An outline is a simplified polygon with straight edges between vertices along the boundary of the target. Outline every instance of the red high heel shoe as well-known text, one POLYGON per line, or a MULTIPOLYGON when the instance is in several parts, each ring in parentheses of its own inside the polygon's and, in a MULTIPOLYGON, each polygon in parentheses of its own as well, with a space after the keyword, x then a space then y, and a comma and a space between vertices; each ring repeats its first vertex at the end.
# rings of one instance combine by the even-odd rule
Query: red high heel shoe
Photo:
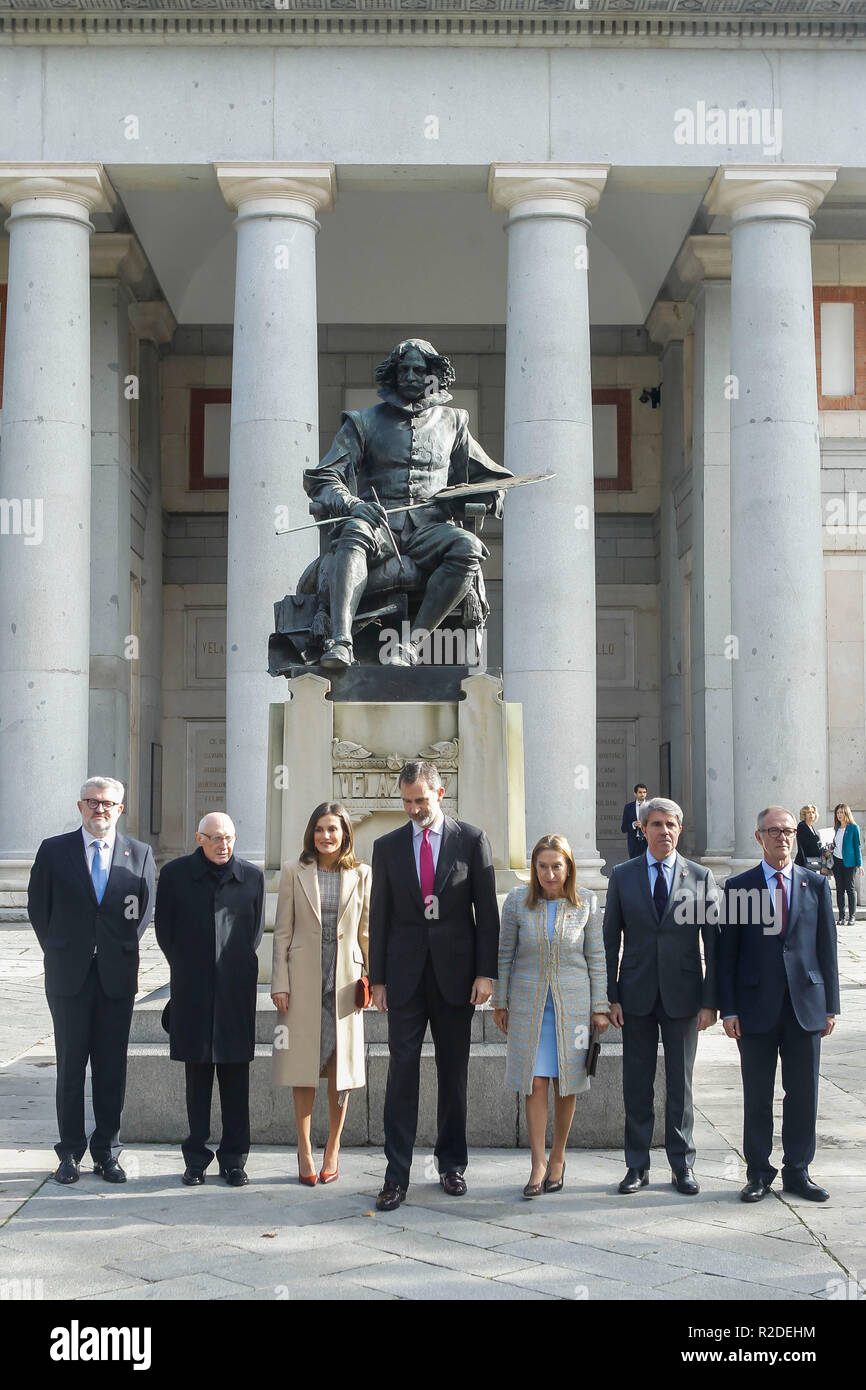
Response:
POLYGON ((311 1175, 305 1176, 300 1173, 300 1157, 298 1154, 298 1179, 300 1184, 310 1187, 316 1187, 318 1180, 318 1178, 315 1172, 311 1175))
POLYGON ((339 1176, 339 1166, 332 1172, 326 1172, 323 1168, 319 1176, 319 1179, 322 1184, 327 1184, 337 1180, 339 1176))

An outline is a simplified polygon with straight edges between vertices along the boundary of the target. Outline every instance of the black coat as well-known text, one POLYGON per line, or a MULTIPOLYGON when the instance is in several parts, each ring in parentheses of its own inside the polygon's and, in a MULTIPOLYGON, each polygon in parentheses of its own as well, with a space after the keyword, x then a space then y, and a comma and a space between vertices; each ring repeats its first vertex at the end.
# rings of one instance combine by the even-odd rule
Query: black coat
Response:
POLYGON ((784 942, 773 928, 775 905, 761 865, 726 880, 724 888, 724 914, 719 951, 719 981, 722 1016, 738 1016, 743 1033, 766 1032, 778 1020, 787 986, 796 1018, 803 1030, 816 1032, 824 1029, 828 1015, 838 1015, 840 1005, 837 960, 837 935, 828 879, 810 870, 795 867, 788 923, 784 942))
POLYGON ((795 860, 795 864, 801 867, 807 867, 807 858, 820 858, 822 853, 822 842, 812 827, 806 821, 800 821, 797 826, 796 836, 797 840, 797 854, 795 860))
POLYGON ((659 922, 650 888, 646 854, 614 867, 608 885, 603 927, 607 964, 609 1001, 621 1003, 624 1012, 646 1017, 652 1011, 659 994, 666 1014, 676 1019, 696 1016, 700 1008, 717 1009, 716 957, 719 934, 719 894, 710 870, 677 854, 672 889, 659 922), (699 943, 703 942, 703 964, 699 943))
POLYGON ((82 988, 96 950, 98 975, 105 994, 112 998, 136 995, 140 939, 153 914, 155 866, 151 846, 116 832, 110 872, 102 901, 98 904, 89 870, 82 831, 78 830, 43 840, 31 869, 28 894, 28 915, 44 953, 46 994, 50 997, 76 995, 82 988))
POLYGON ((478 977, 496 978, 498 967, 499 915, 491 847, 484 831, 446 816, 434 883, 435 910, 426 914, 414 857, 412 822, 376 839, 373 846, 370 918, 370 982, 387 986, 388 1004, 398 1006, 408 1001, 418 985, 429 953, 439 988, 448 1003, 468 1005, 474 980, 478 977))
POLYGON ((170 862, 161 870, 157 890, 155 920, 156 937, 171 967, 170 1054, 172 1059, 193 1062, 239 1063, 253 1060, 255 1049, 255 1024, 258 968, 256 952, 264 927, 265 886, 263 872, 250 862, 234 857, 229 877, 219 885, 209 871, 209 863, 200 848, 193 853, 170 862))
POLYGON ((632 823, 639 817, 639 807, 635 798, 624 806, 621 825, 621 831, 627 835, 627 844, 629 856, 634 857, 646 850, 646 839, 642 829, 634 827, 632 823))

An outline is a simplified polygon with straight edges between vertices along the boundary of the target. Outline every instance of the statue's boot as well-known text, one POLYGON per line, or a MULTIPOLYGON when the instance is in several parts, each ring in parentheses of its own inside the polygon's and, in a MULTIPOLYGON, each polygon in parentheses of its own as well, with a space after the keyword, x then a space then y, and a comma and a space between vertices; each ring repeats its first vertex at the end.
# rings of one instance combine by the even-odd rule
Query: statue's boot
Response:
POLYGON ((366 586, 368 574, 365 552, 361 548, 349 545, 342 545, 337 549, 332 570, 330 604, 332 635, 326 644, 320 663, 323 668, 331 670, 344 670, 353 664, 352 623, 366 586))
POLYGON ((408 666, 417 665, 419 649, 431 631, 439 626, 448 614, 460 604, 472 586, 475 568, 453 567, 446 562, 433 572, 428 581, 425 595, 413 625, 410 643, 399 646, 390 664, 408 666))

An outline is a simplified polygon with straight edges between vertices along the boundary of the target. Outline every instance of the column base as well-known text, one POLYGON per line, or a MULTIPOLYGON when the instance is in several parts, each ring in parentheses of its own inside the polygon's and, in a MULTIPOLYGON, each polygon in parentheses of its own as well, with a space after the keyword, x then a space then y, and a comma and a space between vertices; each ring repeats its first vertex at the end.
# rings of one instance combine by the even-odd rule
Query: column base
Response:
POLYGON ((717 883, 723 883, 734 871, 731 866, 732 862, 731 854, 718 851, 710 851, 700 857, 699 862, 711 870, 717 883))
POLYGON ((602 872, 606 860, 596 855, 583 858, 575 856, 576 879, 579 884, 597 893, 605 894, 610 880, 602 872))

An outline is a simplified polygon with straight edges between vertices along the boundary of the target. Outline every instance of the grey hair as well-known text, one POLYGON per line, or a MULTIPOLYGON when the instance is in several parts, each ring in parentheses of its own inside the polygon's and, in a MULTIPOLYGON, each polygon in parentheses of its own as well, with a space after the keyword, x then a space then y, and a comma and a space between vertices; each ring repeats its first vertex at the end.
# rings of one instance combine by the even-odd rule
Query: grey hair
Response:
POLYGON ((776 804, 774 804, 765 808, 759 812, 756 821, 756 830, 760 831, 763 830, 763 821, 770 811, 775 809, 782 811, 794 822, 795 819, 791 812, 784 807, 776 804))
POLYGON ((207 819, 214 815, 221 815, 232 824, 233 831, 235 830, 235 826, 226 812, 212 811, 207 813, 201 818, 197 828, 197 833, 207 833, 203 831, 203 826, 207 819))
POLYGON ((79 800, 83 801, 87 799, 91 789, 102 788, 111 789, 118 802, 124 803, 125 791, 123 784, 114 778, 95 775, 88 778, 81 786, 79 800))
POLYGON ((655 811, 660 811, 667 815, 674 815, 682 827, 683 820, 683 812, 681 807, 673 800, 661 797, 644 800, 639 809, 639 818, 642 825, 646 827, 650 815, 655 811))
POLYGON ((436 766, 433 762, 425 760, 415 760, 406 763, 400 771, 398 782, 398 786, 410 785, 419 781, 424 781, 431 790, 436 791, 443 785, 440 775, 436 766))

